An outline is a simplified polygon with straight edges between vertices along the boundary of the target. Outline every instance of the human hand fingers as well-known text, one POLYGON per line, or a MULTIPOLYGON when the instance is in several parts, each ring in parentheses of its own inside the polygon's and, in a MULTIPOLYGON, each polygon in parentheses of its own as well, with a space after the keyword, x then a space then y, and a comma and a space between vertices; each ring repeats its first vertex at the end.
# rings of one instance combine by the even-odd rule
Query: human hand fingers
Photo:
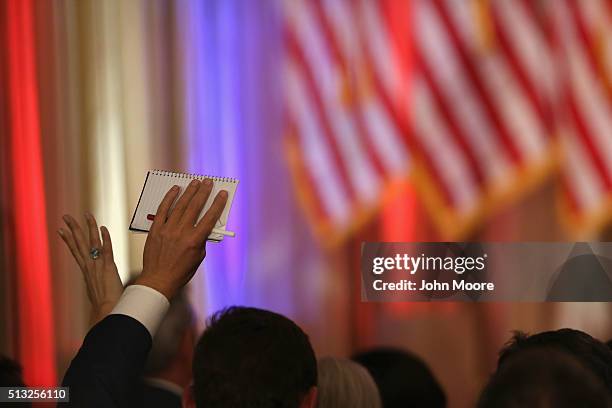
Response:
POLYGON ((216 196, 211 206, 197 225, 196 228, 196 239, 203 243, 211 232, 224 209, 228 199, 228 192, 222 189, 216 196))
POLYGON ((178 200, 175 206, 168 217, 167 222, 169 224, 175 225, 179 223, 181 219, 183 214, 191 201, 198 190, 198 188, 201 184, 199 180, 195 179, 190 182, 187 188, 178 200))
POLYGON ((81 270, 85 271, 86 265, 79 250, 72 234, 70 230, 64 230, 63 228, 59 228, 58 233, 63 241, 69 249, 73 257, 79 266, 81 270))
POLYGON ((99 230, 94 216, 89 213, 85 213, 85 217, 88 229, 90 249, 95 248, 101 249, 102 247, 99 230))
POLYGON ((89 258, 90 247, 80 226, 76 220, 72 216, 68 215, 64 215, 63 219, 68 227, 74 238, 77 247, 79 251, 84 262, 86 263, 89 258))
POLYGON ((102 226, 100 230, 101 230, 102 240, 102 254, 106 262, 114 262, 114 257, 112 243, 109 231, 106 226, 102 226))
POLYGON ((169 210, 174 202, 179 193, 179 187, 175 185, 167 192, 159 205, 153 222, 150 229, 150 233, 156 231, 160 226, 165 224, 167 220, 169 210))
POLYGON ((184 213, 181 220, 181 224, 188 225, 192 227, 196 225, 197 219, 209 197, 213 187, 213 182, 209 179, 205 179, 200 185, 192 200, 191 200, 184 213))

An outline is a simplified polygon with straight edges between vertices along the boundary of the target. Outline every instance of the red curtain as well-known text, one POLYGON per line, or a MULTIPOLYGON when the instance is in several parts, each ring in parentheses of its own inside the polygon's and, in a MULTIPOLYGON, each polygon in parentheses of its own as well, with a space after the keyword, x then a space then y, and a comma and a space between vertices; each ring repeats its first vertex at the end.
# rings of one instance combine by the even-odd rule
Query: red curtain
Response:
POLYGON ((41 149, 36 71, 36 59, 34 29, 34 4, 32 0, 0 0, 1 7, 0 42, 3 70, 3 92, 4 122, 2 174, 10 180, 9 186, 3 185, 2 208, 3 241, 9 245, 4 246, 5 265, 14 265, 5 273, 13 275, 11 281, 15 298, 15 311, 9 318, 16 319, 17 334, 13 336, 19 362, 23 365, 25 381, 29 385, 55 385, 56 381, 54 353, 50 268, 46 216, 43 167, 41 149))

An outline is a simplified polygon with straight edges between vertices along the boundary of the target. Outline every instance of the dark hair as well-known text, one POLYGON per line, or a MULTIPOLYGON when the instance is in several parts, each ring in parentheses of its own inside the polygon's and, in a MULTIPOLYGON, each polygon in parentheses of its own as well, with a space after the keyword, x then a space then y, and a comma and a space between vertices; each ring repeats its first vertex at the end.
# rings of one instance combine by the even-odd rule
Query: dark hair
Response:
MULTIPOLYGON (((25 385, 23 379, 21 366, 13 360, 0 354, 0 387, 24 387, 25 385)), ((3 403, 2 407, 11 408, 9 407, 24 408, 31 407, 31 403, 23 403, 17 402, 15 403, 3 403)))
POLYGON ((402 350, 391 348, 375 348, 352 356, 354 360, 366 367, 374 379, 379 389, 384 408, 408 408, 413 407, 442 408, 446 407, 446 397, 442 388, 425 363, 415 355, 402 350))
POLYGON ((594 408, 606 408, 610 406, 609 394, 603 383, 574 356, 564 351, 535 347, 509 357, 491 378, 488 384, 483 390, 477 408, 504 408, 525 407, 529 408, 546 407, 569 408, 577 407, 594 408))
POLYGON ((573 356, 588 369, 592 371, 602 382, 612 394, 612 351, 603 343, 584 332, 567 328, 561 330, 542 332, 531 336, 521 332, 516 332, 511 339, 499 353, 498 366, 498 370, 512 356, 522 351, 537 348, 551 349, 564 351, 573 356))
POLYGON ((20 365, 16 362, 6 356, 0 355, 0 386, 5 387, 14 386, 21 387, 25 386, 22 376, 22 370, 20 365))
POLYGON ((206 408, 297 408, 302 399, 317 382, 317 369, 315 355, 307 335, 291 320, 279 314, 264 310, 247 307, 231 307, 212 316, 196 347, 193 364, 194 392, 197 407, 206 408))

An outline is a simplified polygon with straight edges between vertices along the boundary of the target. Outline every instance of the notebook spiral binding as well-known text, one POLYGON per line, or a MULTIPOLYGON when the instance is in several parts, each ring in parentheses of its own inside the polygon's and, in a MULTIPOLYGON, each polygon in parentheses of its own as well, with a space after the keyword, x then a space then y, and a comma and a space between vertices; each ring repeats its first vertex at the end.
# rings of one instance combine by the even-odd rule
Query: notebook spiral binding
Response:
POLYGON ((203 180, 204 179, 210 179, 214 181, 221 182, 237 183, 237 179, 230 177, 220 177, 208 175, 202 175, 191 173, 180 173, 163 170, 153 170, 151 173, 155 175, 159 175, 168 177, 183 178, 203 180))

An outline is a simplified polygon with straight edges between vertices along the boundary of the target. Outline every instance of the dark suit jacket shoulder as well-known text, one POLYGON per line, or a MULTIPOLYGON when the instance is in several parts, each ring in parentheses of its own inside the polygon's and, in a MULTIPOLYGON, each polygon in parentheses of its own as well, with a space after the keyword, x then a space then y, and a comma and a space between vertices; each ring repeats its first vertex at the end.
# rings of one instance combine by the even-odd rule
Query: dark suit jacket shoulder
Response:
POLYGON ((139 322, 131 317, 124 315, 115 314, 108 316, 93 327, 86 336, 80 350, 72 361, 64 377, 63 386, 69 387, 70 402, 67 406, 78 407, 125 407, 130 406, 130 392, 139 381, 152 341, 151 337, 147 329, 139 322))

